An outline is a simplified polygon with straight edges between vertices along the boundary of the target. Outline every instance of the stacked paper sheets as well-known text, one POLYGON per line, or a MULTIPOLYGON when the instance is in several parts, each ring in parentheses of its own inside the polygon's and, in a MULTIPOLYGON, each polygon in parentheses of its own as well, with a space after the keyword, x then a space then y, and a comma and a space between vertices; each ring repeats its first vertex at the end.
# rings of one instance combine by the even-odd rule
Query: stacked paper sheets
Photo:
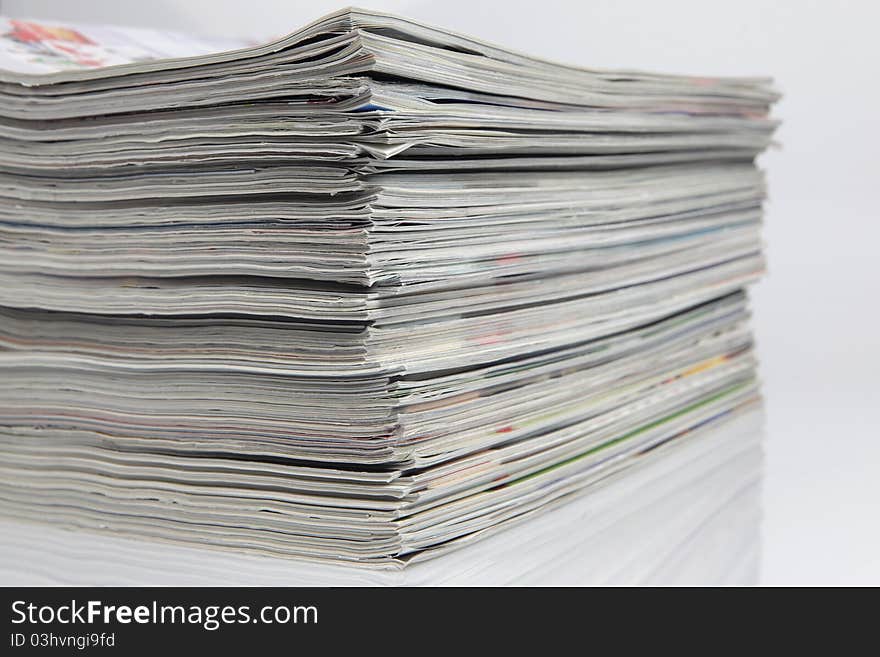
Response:
POLYGON ((430 585, 478 586, 519 585, 747 585, 757 583, 761 552, 760 547, 763 416, 758 407, 694 440, 671 441, 603 485, 563 505, 492 534, 472 535, 481 538, 453 552, 399 569, 381 569, 204 549, 197 545, 150 541, 117 534, 78 531, 39 523, 0 519, 0 582, 9 585, 271 586, 430 585))
POLYGON ((5 20, 0 55, 0 495, 5 513, 56 523, 285 555, 390 565, 431 556, 599 486, 676 441, 691 440, 756 402, 757 388, 744 290, 763 270, 759 232, 765 182, 752 161, 768 144, 776 123, 767 116, 776 95, 765 79, 720 79, 588 70, 552 64, 408 20, 346 9, 268 45, 244 48, 155 33, 5 20))

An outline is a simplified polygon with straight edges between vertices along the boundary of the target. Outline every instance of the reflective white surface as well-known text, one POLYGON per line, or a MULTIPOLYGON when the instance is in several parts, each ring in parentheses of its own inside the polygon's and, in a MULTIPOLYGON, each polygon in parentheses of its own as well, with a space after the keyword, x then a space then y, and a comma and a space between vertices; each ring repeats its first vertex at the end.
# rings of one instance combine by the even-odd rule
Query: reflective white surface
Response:
MULTIPOLYGON (((774 113, 784 121, 778 137, 783 147, 764 156, 770 191, 765 234, 771 272, 754 292, 755 325, 767 406, 766 457, 761 498, 763 513, 759 582, 769 584, 880 584, 880 330, 879 220, 877 206, 880 139, 877 122, 880 88, 875 84, 880 45, 875 33, 880 17, 880 4, 872 2, 782 1, 743 0, 735 3, 708 3, 701 0, 620 0, 517 2, 465 2, 461 0, 371 0, 367 5, 450 27, 550 58, 592 66, 713 74, 767 74, 775 77, 785 96, 774 113)), ((110 0, 2 0, 2 10, 10 15, 103 21, 219 33, 275 34, 300 25, 340 6, 336 0, 250 0, 245 11, 237 0, 154 0, 150 3, 110 0)), ((560 558, 559 572, 566 573, 566 562, 560 558)))

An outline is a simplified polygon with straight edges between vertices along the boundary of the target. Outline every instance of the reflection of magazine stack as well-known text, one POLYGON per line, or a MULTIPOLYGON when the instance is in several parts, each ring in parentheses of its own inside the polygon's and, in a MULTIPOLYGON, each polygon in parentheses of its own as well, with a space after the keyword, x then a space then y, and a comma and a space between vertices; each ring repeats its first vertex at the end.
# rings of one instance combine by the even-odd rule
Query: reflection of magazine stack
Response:
MULTIPOLYGON (((758 231, 765 185, 752 160, 769 142, 775 123, 766 117, 775 94, 762 79, 710 79, 562 67, 398 18, 352 10, 331 15, 271 45, 206 55, 208 44, 182 41, 162 54, 196 56, 100 67, 35 64, 6 48, 0 93, 0 442, 4 455, 0 494, 11 513, 47 521, 270 553, 382 564, 437 555, 497 526, 520 520, 625 473, 645 453, 705 431, 753 404, 757 396, 743 288, 763 271, 758 231)), ((137 44, 171 39, 138 31, 137 44)), ((91 40, 101 29, 79 28, 91 40)))

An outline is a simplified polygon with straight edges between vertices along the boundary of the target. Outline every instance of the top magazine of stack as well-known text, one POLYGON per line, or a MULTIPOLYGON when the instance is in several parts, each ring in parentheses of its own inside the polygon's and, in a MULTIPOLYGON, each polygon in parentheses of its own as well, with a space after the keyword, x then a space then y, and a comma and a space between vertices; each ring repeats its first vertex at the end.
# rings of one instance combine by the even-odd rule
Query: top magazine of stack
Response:
MULTIPOLYGON (((739 229, 753 220, 764 182, 750 162, 768 144, 776 123, 766 115, 775 95, 766 80, 694 78, 629 72, 600 72, 551 64, 406 20, 359 10, 344 10, 269 45, 210 55, 94 67, 127 58, 155 57, 152 32, 108 30, 112 47, 86 44, 81 58, 53 58, 5 47, 0 93, 2 261, 7 272, 82 277, 62 289, 37 278, 21 282, 22 297, 53 309, 111 313, 138 310, 158 315, 197 311, 255 313, 313 319, 392 322, 404 313, 420 318, 443 316, 451 304, 475 310, 529 298, 560 298, 583 290, 583 261, 612 266, 621 280, 648 275, 642 256, 679 266, 685 253, 707 243, 707 232, 725 225, 731 251, 749 242, 739 229), (222 299, 205 276, 242 277, 222 280, 222 299), (513 278, 518 284, 500 291, 484 284, 513 278), (550 274, 567 276, 547 289, 539 278, 550 274), (132 277, 156 277, 143 287, 131 284, 132 277), (292 292, 288 278, 302 281, 302 292, 292 292)), ((207 49, 209 45, 166 36, 158 42, 172 50, 207 49)), ((18 307, 15 296, 5 284, 4 301, 18 307)))
POLYGON ((766 78, 714 78, 586 69, 556 64, 413 21, 359 9, 346 8, 265 46, 132 29, 0 19, 0 471, 0 497, 14 515, 285 555, 388 564, 432 553, 565 500, 675 446, 758 401, 744 288, 763 272, 760 233, 765 180, 753 161, 770 143, 777 123, 768 114, 777 94, 766 78))

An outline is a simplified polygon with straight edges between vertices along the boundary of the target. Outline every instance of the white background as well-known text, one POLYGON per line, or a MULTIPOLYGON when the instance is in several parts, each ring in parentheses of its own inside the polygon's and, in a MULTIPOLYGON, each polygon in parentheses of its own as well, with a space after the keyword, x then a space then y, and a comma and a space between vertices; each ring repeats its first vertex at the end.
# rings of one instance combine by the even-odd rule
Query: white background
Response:
MULTIPOLYGON (((773 75, 785 96, 774 113, 785 122, 777 137, 783 146, 760 159, 769 174, 770 195, 765 231, 771 272, 752 294, 768 411, 762 567, 761 580, 766 583, 880 583, 880 334, 876 325, 880 317, 880 212, 876 209, 880 179, 880 48, 877 33, 880 3, 862 2, 645 0, 505 2, 373 0, 367 7, 399 13, 545 57, 591 67, 634 68, 693 74, 773 75)), ((0 6, 6 15, 137 25, 234 36, 280 35, 341 6, 331 1, 258 0, 3 0, 0 6)))

